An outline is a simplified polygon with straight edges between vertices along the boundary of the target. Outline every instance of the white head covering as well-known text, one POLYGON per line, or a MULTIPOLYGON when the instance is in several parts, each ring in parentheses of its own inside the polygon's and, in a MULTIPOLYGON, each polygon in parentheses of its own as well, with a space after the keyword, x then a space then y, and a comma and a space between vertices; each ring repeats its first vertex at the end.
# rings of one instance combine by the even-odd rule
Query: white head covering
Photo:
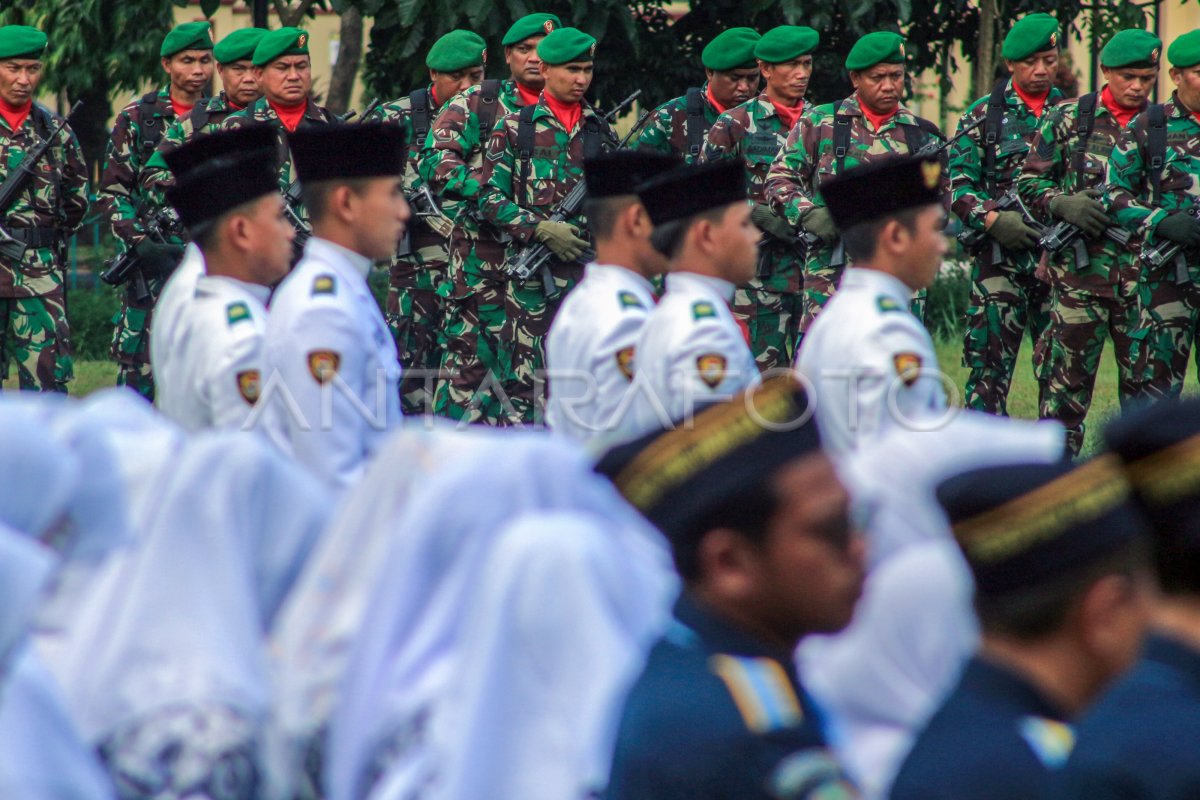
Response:
MULTIPOLYGON (((409 788, 424 783, 429 773, 431 753, 422 733, 439 710, 450 679, 464 621, 462 608, 475 588, 497 530, 523 512, 555 509, 591 511, 607 517, 635 515, 608 482, 595 475, 586 456, 576 445, 555 440, 543 433, 510 431, 481 446, 470 461, 454 465, 435 477, 404 514, 386 562, 390 568, 377 584, 344 681, 344 699, 332 725, 327 786, 331 800, 358 798, 378 747, 411 727, 416 735, 394 769, 409 769, 409 788)), ((650 540, 644 546, 669 564, 665 542, 650 540)))
POLYGON ((0 473, 0 522, 37 539, 62 519, 81 476, 80 464, 67 447, 52 438, 44 415, 29 401, 0 400, 0 473))
POLYGON ((6 671, 12 655, 24 640, 30 623, 38 605, 42 588, 54 568, 55 559, 51 551, 28 538, 25 534, 0 523, 0 704, 3 700, 6 671))
MULTIPOLYGON (((556 800, 587 797, 605 787, 623 699, 642 666, 649 648, 665 626, 677 588, 674 572, 658 558, 647 559, 643 543, 653 535, 586 513, 562 512, 525 515, 499 532, 492 553, 462 614, 467 619, 445 712, 434 719, 434 745, 445 765, 430 796, 448 800, 556 800)), ((376 793, 380 799, 400 798, 385 789, 376 793)))

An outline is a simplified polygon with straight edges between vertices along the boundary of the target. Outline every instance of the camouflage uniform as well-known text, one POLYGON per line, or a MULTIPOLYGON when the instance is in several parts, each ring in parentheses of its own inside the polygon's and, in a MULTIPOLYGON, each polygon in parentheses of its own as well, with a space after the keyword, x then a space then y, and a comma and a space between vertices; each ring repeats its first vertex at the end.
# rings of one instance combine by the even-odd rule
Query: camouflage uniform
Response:
MULTIPOLYGON (((448 248, 451 223, 446 218, 412 217, 407 244, 393 259, 389 271, 389 287, 385 307, 386 321, 396 341, 399 357, 405 371, 401 381, 401 399, 404 413, 418 415, 430 410, 425 388, 427 377, 435 374, 444 346, 444 298, 450 294, 448 267, 449 257, 448 248)), ((415 135, 411 96, 406 96, 380 106, 369 114, 364 121, 390 123, 400 127, 409 146, 404 177, 404 190, 410 198, 424 183, 416 168, 425 137, 420 142, 415 135)), ((427 91, 431 124, 437 110, 431 86, 427 91)))
MULTIPOLYGON (((533 243, 536 225, 547 218, 581 178, 587 129, 595 129, 594 147, 598 153, 605 138, 615 144, 615 135, 605 121, 586 105, 576 126, 568 132, 541 99, 533 115, 534 145, 523 187, 520 178, 521 169, 517 140, 520 114, 509 114, 498 123, 488 142, 485 155, 480 210, 483 219, 510 237, 506 258, 511 258, 533 243)), ((509 384, 506 390, 516 414, 515 422, 535 422, 535 393, 537 381, 544 367, 544 339, 563 296, 582 279, 583 265, 551 259, 552 287, 546 287, 540 274, 523 281, 509 276, 506 288, 506 320, 501 339, 501 363, 507 367, 509 384)), ((586 237, 586 220, 581 213, 564 221, 576 226, 586 237)))
MULTIPOLYGON (((930 123, 917 117, 901 105, 877 132, 863 114, 856 93, 837 104, 825 104, 806 110, 792 129, 768 173, 765 190, 767 201, 795 227, 800 228, 800 216, 812 208, 825 206, 819 192, 822 183, 840 172, 833 141, 835 113, 851 118, 848 147, 841 170, 847 170, 883 156, 909 153, 923 145, 930 137, 941 138, 941 133, 930 123)), ((846 265, 832 265, 836 242, 814 248, 805 257, 803 280, 803 316, 799 328, 801 336, 834 292, 846 265)), ((914 313, 923 318, 922 302, 919 296, 914 303, 914 313)))
MULTIPOLYGON (((738 287, 733 302, 733 315, 748 328, 750 335, 750 345, 760 370, 790 367, 794 359, 803 309, 801 291, 801 260, 796 240, 782 242, 767 234, 760 249, 757 275, 748 284, 738 287)), ((788 136, 789 126, 781 119, 769 98, 763 94, 720 115, 708 133, 699 161, 742 158, 746 164, 750 200, 756 203, 765 203, 764 188, 768 171, 788 136)))
MULTIPOLYGON (((287 146, 286 136, 287 132, 276 112, 271 107, 266 97, 262 97, 246 108, 230 114, 216 128, 220 130, 230 130, 250 125, 261 124, 270 124, 275 128, 277 135, 277 144, 280 161, 279 168, 279 184, 281 192, 286 192, 296 178, 293 174, 291 156, 287 146)), ((331 112, 309 100, 299 126, 332 124, 338 121, 331 112)), ((297 206, 297 211, 303 219, 307 219, 301 206, 297 206)))
MULTIPOLYGON (((1123 408, 1139 393, 1143 333, 1138 324, 1138 263, 1133 252, 1102 236, 1087 241, 1089 264, 1078 264, 1073 248, 1067 247, 1049 262, 1051 305, 1049 324, 1038 341, 1036 361, 1041 364, 1044 379, 1039 416, 1059 420, 1067 428, 1069 446, 1078 455, 1084 439, 1084 421, 1090 404, 1105 338, 1112 338, 1119 375, 1119 398, 1123 408)), ((1120 126, 1104 104, 1097 100, 1093 125, 1082 161, 1076 164, 1078 100, 1067 100, 1044 114, 1015 185, 1026 206, 1047 225, 1057 224, 1048 209, 1053 198, 1103 186, 1105 167, 1121 133, 1120 126)))
MULTIPOLYGON (((1049 323, 1050 288, 1035 276, 1038 259, 1037 250, 1014 253, 1003 251, 997 263, 993 263, 993 240, 989 238, 983 253, 972 260, 972 283, 964 348, 964 366, 968 368, 965 403, 970 408, 1006 415, 1007 398, 1023 334, 1027 329, 1035 345, 1049 323)), ((950 149, 951 208, 967 228, 983 230, 986 215, 1013 185, 1040 121, 1017 94, 1010 79, 1003 95, 1006 107, 996 146, 995 187, 985 186, 982 126, 961 137, 950 149)), ((959 122, 959 131, 987 115, 988 95, 970 105, 959 122)), ((1051 89, 1043 114, 1063 96, 1057 89, 1051 89)), ((1043 374, 1035 362, 1035 373, 1040 380, 1043 374)))
MULTIPOLYGON (((57 135, 55 143, 41 159, 28 186, 16 197, 3 217, 4 228, 15 237, 31 243, 20 264, 0 256, 0 357, 6 378, 10 358, 16 362, 20 388, 47 391, 64 391, 73 374, 65 299, 63 249, 59 247, 81 222, 88 208, 87 170, 79 144, 69 126, 57 135), (36 241, 43 236, 50 241, 36 241)), ((26 152, 51 131, 61 118, 36 106, 15 133, 0 117, 0 151, 0 182, 25 158, 26 152), (34 118, 41 114, 41 124, 34 118)))
MULTIPOLYGON (((1148 115, 1142 112, 1129 123, 1112 153, 1106 174, 1109 188, 1106 198, 1110 214, 1124 227, 1152 245, 1160 241, 1151 232, 1169 212, 1186 210, 1200 204, 1200 124, 1174 94, 1164 105, 1166 120, 1166 147, 1161 179, 1161 200, 1158 207, 1153 206, 1147 160, 1148 115)), ((1175 397, 1181 392, 1197 327, 1200 296, 1195 287, 1200 279, 1200 266, 1195 253, 1189 253, 1189 279, 1182 285, 1176 283, 1172 263, 1155 270, 1141 265, 1139 292, 1142 325, 1146 330, 1146 369, 1143 375, 1143 391, 1150 397, 1175 397)))
MULTIPOLYGON (((119 112, 107 146, 97 199, 102 214, 107 217, 116 241, 119 254, 135 248, 148 234, 149 220, 157 209, 144 194, 140 180, 142 170, 152 155, 156 144, 146 136, 147 128, 156 129, 161 135, 176 119, 167 87, 157 91, 153 105, 146 105, 143 98, 136 99, 119 112), (149 119, 142 120, 144 110, 149 112, 149 119)), ((140 299, 135 296, 132 283, 126 285, 121 307, 113 319, 115 327, 111 353, 119 365, 117 384, 130 386, 148 399, 153 399, 154 389, 148 350, 153 308, 168 275, 142 273, 150 296, 140 299)), ((182 244, 182 239, 175 233, 167 234, 165 244, 182 244)))
MULTIPOLYGON (((689 152, 687 124, 687 95, 667 101, 652 111, 636 141, 634 146, 639 149, 679 156, 690 162, 694 160, 689 152)), ((708 131, 721 113, 708 99, 708 82, 701 89, 704 134, 708 131)), ((699 141, 703 142, 703 134, 699 141)))
MULTIPOLYGON (((505 247, 497 240, 494 230, 480 224, 478 205, 483 179, 483 154, 490 131, 480 131, 481 86, 473 86, 446 102, 434 122, 418 164, 420 176, 426 181, 454 226, 450 240, 450 288, 443 331, 446 339, 434 400, 435 413, 463 421, 497 423, 506 418, 505 400, 500 389, 507 382, 505 369, 500 360, 500 338, 504 330, 506 274, 501 270, 505 247)), ((495 127, 506 115, 520 110, 522 103, 515 81, 501 83, 491 128, 495 127)))

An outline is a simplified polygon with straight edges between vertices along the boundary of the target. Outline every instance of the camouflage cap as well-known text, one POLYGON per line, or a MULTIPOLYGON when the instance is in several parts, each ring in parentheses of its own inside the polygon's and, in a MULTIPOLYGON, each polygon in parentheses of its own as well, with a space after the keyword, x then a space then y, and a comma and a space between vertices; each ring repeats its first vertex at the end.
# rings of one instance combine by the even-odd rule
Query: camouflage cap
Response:
POLYGON ((515 21, 505 34, 501 43, 505 47, 513 45, 533 36, 544 36, 563 26, 561 21, 556 15, 547 13, 533 13, 525 16, 515 21))
POLYGON ((169 32, 164 39, 160 48, 160 56, 165 59, 185 50, 213 50, 213 45, 210 34, 210 24, 206 21, 196 21, 179 25, 169 32))
POLYGON ((487 45, 481 36, 471 31, 456 29, 440 37, 431 48, 426 58, 426 65, 429 69, 441 72, 452 72, 486 64, 487 45))
POLYGON ((741 68, 756 67, 754 52, 755 47, 761 38, 761 34, 749 27, 734 27, 722 32, 712 39, 702 50, 701 59, 703 67, 717 71, 723 71, 741 68))
POLYGON ((258 44, 268 31, 262 28, 250 27, 236 30, 221 39, 214 48, 214 57, 218 63, 227 64, 242 60, 251 60, 258 44))
POLYGON ((538 44, 537 53, 545 65, 557 65, 580 61, 590 61, 594 58, 597 42, 595 38, 575 28, 558 28, 548 35, 538 44))
POLYGON ((8 25, 0 28, 0 59, 23 58, 37 59, 41 57, 47 45, 48 39, 45 33, 35 28, 22 25, 8 25))
POLYGON ((287 27, 266 33, 261 39, 254 51, 252 63, 256 66, 264 66, 274 59, 287 55, 308 55, 308 48, 309 34, 300 28, 287 27))
POLYGON ((905 63, 904 37, 897 33, 888 31, 876 31, 862 36, 854 45, 847 56, 845 63, 846 70, 861 71, 881 63, 900 64, 905 63))
POLYGON ((1200 62, 1200 30, 1193 30, 1180 36, 1173 41, 1168 50, 1168 59, 1172 67, 1183 68, 1194 66, 1200 62))
POLYGON ((1127 67, 1141 67, 1150 68, 1158 66, 1162 45, 1161 39, 1152 33, 1138 29, 1127 29, 1119 32, 1113 36, 1100 52, 1100 62, 1102 67, 1114 68, 1127 67))
POLYGON ((818 32, 811 28, 804 26, 781 25, 764 33, 754 50, 754 56, 765 63, 774 64, 782 63, 811 53, 817 48, 820 38, 818 32))
POLYGON ((1033 13, 1023 17, 1014 24, 1005 38, 1002 47, 1002 57, 1007 60, 1016 61, 1023 60, 1039 52, 1058 48, 1059 44, 1058 34, 1059 30, 1058 22, 1053 16, 1043 13, 1033 13))

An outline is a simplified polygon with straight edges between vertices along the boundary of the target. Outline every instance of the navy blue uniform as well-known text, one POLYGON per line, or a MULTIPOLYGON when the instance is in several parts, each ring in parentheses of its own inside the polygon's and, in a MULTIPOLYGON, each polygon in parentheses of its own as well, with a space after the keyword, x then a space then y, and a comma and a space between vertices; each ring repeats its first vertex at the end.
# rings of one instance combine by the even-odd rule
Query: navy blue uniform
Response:
POLYGON ((1054 796, 1066 798, 1149 800, 1190 800, 1200 797, 1200 652, 1171 639, 1154 635, 1148 641, 1142 658, 1133 671, 1114 686, 1094 707, 1079 725, 1076 747, 1062 774, 1062 787, 1054 796))
POLYGON ((676 604, 674 621, 663 639, 653 648, 646 667, 628 697, 620 725, 608 796, 609 800, 735 800, 810 798, 853 798, 858 796, 828 749, 816 709, 795 676, 790 652, 774 652, 714 616, 685 593, 676 604))
POLYGON ((1061 767, 1070 753, 1072 733, 1064 715, 1024 678, 976 656, 968 662, 959 683, 916 741, 892 785, 890 800, 1018 800, 1045 797, 1052 770, 1061 767))

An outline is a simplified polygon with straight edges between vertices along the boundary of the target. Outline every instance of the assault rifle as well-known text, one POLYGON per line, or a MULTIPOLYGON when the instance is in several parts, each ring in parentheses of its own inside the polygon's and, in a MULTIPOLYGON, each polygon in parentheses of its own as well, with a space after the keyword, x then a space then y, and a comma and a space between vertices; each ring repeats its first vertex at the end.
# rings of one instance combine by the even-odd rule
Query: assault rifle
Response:
MULTIPOLYGON (((1165 240, 1153 245, 1143 244, 1140 254, 1140 259, 1152 268, 1158 268, 1170 262, 1174 264, 1174 281, 1176 285, 1184 285, 1189 283, 1190 277, 1188 263, 1183 245, 1169 240, 1165 240)), ((1200 206, 1193 206, 1185 212, 1196 218, 1200 218, 1200 206)))
MULTIPOLYGON (((1082 229, 1063 219, 1047 229, 1038 242, 1040 247, 1051 255, 1056 255, 1068 247, 1074 249, 1076 270, 1081 270, 1090 265, 1090 258, 1087 252, 1086 237, 1082 229)), ((1124 248, 1128 247, 1131 236, 1126 230, 1118 226, 1109 226, 1103 231, 1102 235, 1124 248)), ((1107 186, 1100 186, 1096 189, 1102 192, 1107 190, 1107 186)))
MULTIPOLYGON (((999 212, 1008 211, 1019 211, 1023 218, 1024 223, 1035 231, 1040 240, 1046 236, 1050 230, 1032 216, 1015 191, 1011 189, 1001 197, 992 210, 999 212)), ((999 263, 1002 259, 1000 243, 991 238, 986 231, 972 228, 965 228, 956 236, 959 242, 967 252, 977 253, 990 239, 992 264, 999 263)))
MULTIPOLYGON (((147 281, 147 273, 153 276, 164 273, 161 263, 148 265, 136 249, 131 248, 107 261, 99 277, 108 285, 119 286, 127 283, 131 285, 132 299, 139 302, 146 300, 151 296, 147 281)), ((172 247, 168 240, 170 235, 178 232, 178 221, 170 208, 162 207, 145 219, 143 224, 146 230, 146 236, 149 241, 164 248, 172 247)), ((161 257, 167 258, 165 250, 161 257)))

